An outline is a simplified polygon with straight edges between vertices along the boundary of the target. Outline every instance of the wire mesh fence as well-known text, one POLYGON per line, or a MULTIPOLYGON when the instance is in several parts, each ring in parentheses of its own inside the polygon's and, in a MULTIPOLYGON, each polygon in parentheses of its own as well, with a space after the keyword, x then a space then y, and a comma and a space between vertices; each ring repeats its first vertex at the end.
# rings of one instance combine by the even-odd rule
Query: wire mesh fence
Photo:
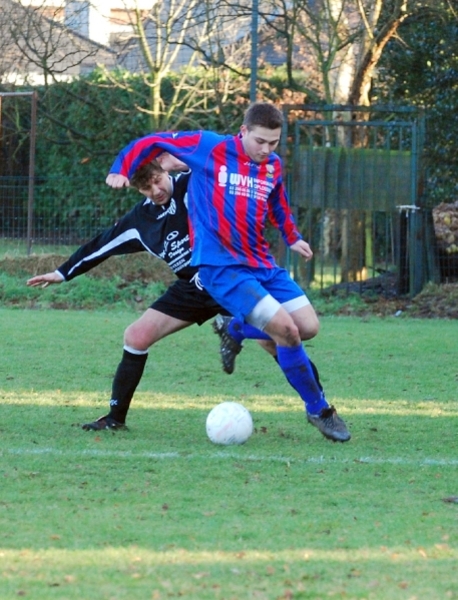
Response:
POLYGON ((58 177, 41 178, 34 183, 33 203, 29 200, 29 177, 0 176, 0 238, 4 253, 14 249, 28 253, 39 252, 46 248, 57 252, 61 247, 76 246, 86 242, 102 230, 113 225, 119 217, 129 210, 140 198, 135 189, 114 193, 108 189, 103 180, 91 180, 81 177, 65 178, 65 187, 58 177))
MULTIPOLYGON (((338 208, 295 206, 296 220, 303 235, 310 243, 314 252, 314 259, 308 264, 285 251, 273 230, 269 233, 274 251, 279 262, 289 267, 296 280, 307 287, 323 290, 338 288, 346 292, 365 292, 390 296, 409 294, 409 280, 415 276, 414 270, 421 268, 429 280, 437 282, 458 282, 458 203, 440 207, 436 210, 422 209, 373 210, 348 208, 342 205, 338 208), (348 277, 346 244, 353 244, 353 252, 360 267, 356 276, 348 277)), ((117 191, 109 190, 103 181, 89 181, 82 178, 67 179, 64 194, 57 178, 40 179, 34 187, 34 202, 31 208, 29 201, 29 179, 25 177, 9 177, 0 177, 0 257, 31 254, 61 254, 65 256, 106 228, 111 226, 142 197, 134 190, 117 191)))

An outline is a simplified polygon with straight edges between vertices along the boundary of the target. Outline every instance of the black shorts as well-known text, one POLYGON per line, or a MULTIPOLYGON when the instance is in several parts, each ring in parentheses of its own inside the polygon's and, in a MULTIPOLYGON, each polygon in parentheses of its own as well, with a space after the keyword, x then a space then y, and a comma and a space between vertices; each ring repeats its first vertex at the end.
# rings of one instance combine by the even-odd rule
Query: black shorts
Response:
POLYGON ((219 314, 223 314, 228 315, 227 311, 214 301, 212 297, 204 290, 197 287, 194 282, 190 282, 182 279, 178 279, 168 288, 166 292, 151 305, 151 308, 162 313, 180 320, 199 324, 199 325, 219 314))

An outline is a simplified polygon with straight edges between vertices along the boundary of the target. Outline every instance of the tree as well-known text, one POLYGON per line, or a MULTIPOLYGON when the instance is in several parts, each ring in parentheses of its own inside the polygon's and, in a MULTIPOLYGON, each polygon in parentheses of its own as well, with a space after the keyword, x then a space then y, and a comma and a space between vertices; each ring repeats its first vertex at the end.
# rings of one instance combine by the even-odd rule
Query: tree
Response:
MULTIPOLYGON (((225 68, 231 57, 225 56, 225 51, 236 41, 240 18, 236 27, 235 16, 225 12, 224 4, 220 1, 204 0, 169 0, 165 2, 155 1, 149 11, 142 11, 138 6, 128 13, 133 34, 119 44, 119 65, 129 73, 137 73, 150 91, 149 101, 146 105, 143 98, 135 98, 136 109, 150 115, 152 129, 176 127, 185 119, 189 122, 191 111, 195 116, 208 111, 210 97, 212 106, 222 106, 230 93, 241 83, 225 68), (173 89, 164 90, 165 79, 173 80, 173 89)), ((231 48, 232 60, 237 51, 240 55, 240 45, 231 48)), ((114 85, 119 85, 119 77, 110 76, 114 85)))
MULTIPOLYGON (((307 101, 318 102, 329 105, 371 106, 374 79, 378 73, 377 68, 389 41, 396 37, 400 28, 406 20, 444 12, 449 5, 449 1, 415 0, 293 0, 287 3, 282 0, 270 0, 262 4, 264 26, 271 29, 274 36, 283 38, 287 50, 286 54, 288 82, 289 86, 303 91, 307 101), (301 66, 297 59, 299 55, 308 56, 306 66, 308 73, 313 72, 317 76, 305 78, 300 71, 301 66)), ((371 228, 371 216, 370 212, 342 210, 341 215, 342 278, 345 282, 362 278, 361 247, 366 249, 366 267, 373 262, 370 238, 365 239, 365 232, 371 228)), ((342 127, 336 129, 340 134, 336 142, 345 146, 367 146, 367 129, 342 127)), ((358 112, 342 111, 328 117, 343 120, 353 119, 363 121, 369 119, 369 112, 358 112)))
MULTIPOLYGON (((92 141, 84 130, 85 124, 83 118, 76 127, 77 120, 71 124, 59 119, 60 107, 56 102, 56 98, 68 108, 78 104, 84 111, 84 95, 76 96, 69 87, 60 89, 65 90, 65 98, 58 94, 54 94, 54 86, 59 86, 64 81, 68 81, 83 73, 94 69, 98 60, 109 66, 113 64, 115 53, 74 32, 61 22, 65 9, 65 4, 50 9, 43 0, 41 4, 32 6, 11 0, 1 0, 0 25, 0 44, 2 51, 0 58, 0 85, 3 90, 30 90, 31 86, 39 86, 39 112, 40 134, 46 141, 59 145, 73 144, 76 138, 89 148, 92 141)), ((4 105, 0 120, 7 121, 10 125, 9 136, 22 136, 24 132, 23 113, 18 100, 4 105), (18 131, 12 131, 16 122, 18 131)), ((5 148, 6 142, 4 136, 0 141, 5 148)), ((101 109, 100 113, 106 115, 106 107, 101 109)))
MULTIPOLYGON (((370 92, 376 69, 388 42, 396 36, 400 26, 408 19, 443 13, 451 7, 451 0, 292 0, 288 2, 281 0, 263 0, 260 4, 260 14, 263 28, 270 30, 272 39, 282 39, 286 52, 286 69, 289 87, 302 90, 310 100, 333 104, 371 105, 370 92), (307 77, 305 82, 302 74, 304 57, 308 57, 306 67, 308 72, 313 71, 320 77, 307 77)), ((233 7, 240 5, 240 11, 247 11, 246 6, 234 0, 226 0, 233 7)))
POLYGON ((431 205, 458 199, 458 12, 450 5, 447 10, 431 14, 418 15, 407 20, 399 31, 399 35, 389 43, 380 64, 377 86, 374 92, 382 102, 406 103, 425 107, 427 118, 427 131, 425 148, 427 175, 423 201, 431 205))

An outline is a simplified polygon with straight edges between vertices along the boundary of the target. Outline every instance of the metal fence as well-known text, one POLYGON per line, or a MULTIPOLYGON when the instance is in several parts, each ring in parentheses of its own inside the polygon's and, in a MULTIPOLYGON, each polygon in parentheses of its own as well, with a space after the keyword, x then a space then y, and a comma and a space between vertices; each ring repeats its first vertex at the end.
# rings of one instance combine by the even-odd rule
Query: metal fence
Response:
MULTIPOLYGON (((458 282, 458 205, 442 206, 440 214, 428 204, 428 181, 421 161, 424 130, 422 116, 416 109, 402 108, 294 105, 283 107, 287 117, 280 150, 285 162, 285 178, 296 220, 305 238, 310 241, 314 254, 313 261, 305 263, 286 251, 274 232, 268 231, 276 255, 280 263, 289 267, 297 280, 306 287, 396 295, 416 295, 427 282, 458 282)), ((104 173, 93 179, 86 177, 36 177, 30 165, 20 176, 11 175, 12 169, 0 168, 0 253, 66 253, 112 224, 138 201, 139 195, 133 190, 112 191, 104 184, 104 173)), ((2 149, 7 157, 11 145, 4 136, 2 149)))
MULTIPOLYGON (((412 294, 411 281, 458 282, 458 253, 441 243, 449 237, 448 229, 438 232, 431 208, 417 208, 407 205, 395 208, 378 206, 366 207, 349 202, 344 203, 345 196, 341 194, 338 206, 316 204, 313 194, 309 194, 310 204, 305 202, 293 205, 297 222, 305 239, 309 240, 314 251, 314 259, 309 264, 297 259, 295 253, 287 254, 273 231, 269 233, 278 261, 289 266, 297 281, 307 287, 311 286, 323 290, 338 289, 347 292, 365 292, 392 296, 412 294), (358 266, 357 277, 343 279, 343 272, 351 270, 345 261, 349 260, 344 244, 352 243, 358 266)), ((67 255, 70 251, 111 225, 139 200, 140 196, 133 190, 108 193, 114 200, 111 204, 97 201, 106 191, 107 186, 99 180, 90 182, 77 179, 71 182, 74 189, 92 189, 90 194, 84 194, 86 200, 68 204, 64 196, 45 193, 59 183, 40 180, 35 186, 36 205, 29 204, 29 182, 27 177, 0 177, 0 256, 34 253, 54 253, 67 255)), ((442 223, 458 222, 458 205, 452 218, 442 207, 442 223)), ((298 184, 289 177, 288 186, 292 193, 298 184)), ((302 183, 301 197, 307 198, 307 187, 302 183)))
POLYGON ((141 198, 136 190, 127 190, 114 193, 105 184, 102 176, 93 181, 83 177, 65 177, 65 187, 61 182, 61 178, 52 177, 35 179, 33 187, 33 201, 30 203, 29 178, 25 177, 0 176, 0 237, 4 253, 20 248, 27 254, 46 251, 59 253, 59 248, 80 245, 104 229, 111 226, 141 198))
POLYGON ((376 107, 289 105, 283 107, 286 116, 282 142, 282 153, 287 167, 288 187, 293 208, 303 233, 312 243, 315 259, 306 266, 294 262, 295 275, 309 285, 317 285, 322 289, 332 287, 348 291, 369 291, 395 295, 416 295, 428 281, 457 281, 458 273, 454 258, 458 254, 441 250, 437 243, 433 210, 428 201, 428 184, 423 162, 424 115, 420 109, 405 107, 376 107))
MULTIPOLYGON (((442 282, 458 282, 458 206, 444 207, 439 221, 428 203, 428 181, 422 163, 424 120, 420 110, 410 107, 371 107, 284 105, 286 118, 281 147, 286 166, 285 175, 292 206, 300 229, 313 248, 315 259, 306 264, 287 252, 275 233, 268 231, 276 255, 280 263, 289 266, 299 283, 323 290, 331 288, 398 295, 417 294, 427 281, 442 282)), ((97 178, 37 176, 35 172, 36 93, 0 93, 0 115, 5 103, 20 100, 25 104, 21 112, 28 116, 21 129, 5 116, 0 133, 0 253, 68 252, 70 247, 78 246, 112 224, 138 201, 138 195, 134 190, 113 192, 104 183, 104 173, 97 178)))

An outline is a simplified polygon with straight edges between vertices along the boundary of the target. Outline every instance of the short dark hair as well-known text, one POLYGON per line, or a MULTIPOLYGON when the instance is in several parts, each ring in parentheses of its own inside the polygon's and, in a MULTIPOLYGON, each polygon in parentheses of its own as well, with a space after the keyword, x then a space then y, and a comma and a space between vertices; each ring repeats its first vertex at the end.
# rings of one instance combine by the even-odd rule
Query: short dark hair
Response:
POLYGON ((149 184, 152 177, 156 176, 165 172, 161 165, 156 160, 152 160, 152 161, 140 167, 134 172, 129 181, 130 186, 138 189, 142 189, 146 188, 149 184))
POLYGON ((269 129, 274 129, 281 128, 284 120, 283 113, 273 104, 265 102, 257 102, 250 106, 245 113, 243 123, 248 129, 252 129, 255 126, 260 126, 269 129))

